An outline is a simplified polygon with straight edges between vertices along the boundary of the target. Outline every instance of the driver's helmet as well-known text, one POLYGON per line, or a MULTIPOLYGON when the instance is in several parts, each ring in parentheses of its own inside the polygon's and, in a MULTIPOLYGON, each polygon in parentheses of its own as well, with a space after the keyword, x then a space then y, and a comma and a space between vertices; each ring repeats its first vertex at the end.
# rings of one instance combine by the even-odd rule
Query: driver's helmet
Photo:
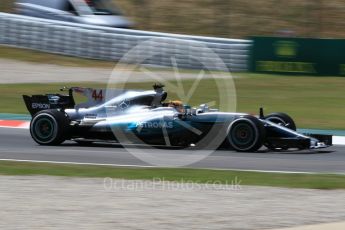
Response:
POLYGON ((172 107, 176 109, 178 112, 183 113, 184 111, 184 107, 182 101, 174 100, 175 101, 171 101, 168 103, 168 107, 172 107))

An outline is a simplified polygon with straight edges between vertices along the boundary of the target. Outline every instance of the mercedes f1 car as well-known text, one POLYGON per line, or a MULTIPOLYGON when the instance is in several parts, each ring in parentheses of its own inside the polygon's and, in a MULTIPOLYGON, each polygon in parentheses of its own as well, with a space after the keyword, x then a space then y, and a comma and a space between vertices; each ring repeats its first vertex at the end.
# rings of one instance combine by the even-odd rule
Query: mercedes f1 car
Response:
POLYGON ((96 142, 106 142, 113 141, 122 144, 127 143, 170 146, 180 146, 185 147, 192 146, 204 148, 218 148, 233 149, 237 151, 258 151, 263 145, 271 150, 304 149, 313 149, 324 148, 332 145, 332 136, 326 135, 306 135, 297 132, 295 123, 291 117, 283 113, 275 113, 264 116, 262 108, 259 117, 243 113, 237 113, 221 112, 204 104, 197 108, 193 108, 178 101, 165 102, 167 95, 162 84, 155 84, 153 90, 142 91, 136 90, 113 90, 110 98, 105 96, 105 89, 95 89, 76 87, 65 89, 69 91, 68 95, 55 94, 23 96, 27 108, 31 114, 30 132, 34 141, 41 145, 58 145, 67 140, 71 140, 81 144, 96 142), (74 98, 74 93, 81 93, 89 98, 88 102, 76 105, 74 98))

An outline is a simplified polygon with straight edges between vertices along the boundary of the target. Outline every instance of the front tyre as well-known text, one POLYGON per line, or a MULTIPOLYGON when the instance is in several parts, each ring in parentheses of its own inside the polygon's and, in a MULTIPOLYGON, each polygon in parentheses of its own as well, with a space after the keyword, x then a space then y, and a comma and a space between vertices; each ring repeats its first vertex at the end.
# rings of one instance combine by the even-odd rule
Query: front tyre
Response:
POLYGON ((273 113, 264 117, 265 120, 272 122, 279 125, 283 126, 292 130, 296 131, 296 125, 293 119, 288 115, 284 113, 273 113))
POLYGON ((243 152, 252 152, 256 151, 261 148, 264 142, 265 136, 265 129, 263 125, 257 118, 250 116, 244 116, 237 119, 231 123, 228 129, 227 138, 232 148, 238 151, 243 152))
POLYGON ((65 113, 58 110, 45 110, 36 114, 33 118, 30 124, 30 133, 35 142, 41 145, 58 145, 65 141, 68 134, 68 130, 69 120, 65 113))

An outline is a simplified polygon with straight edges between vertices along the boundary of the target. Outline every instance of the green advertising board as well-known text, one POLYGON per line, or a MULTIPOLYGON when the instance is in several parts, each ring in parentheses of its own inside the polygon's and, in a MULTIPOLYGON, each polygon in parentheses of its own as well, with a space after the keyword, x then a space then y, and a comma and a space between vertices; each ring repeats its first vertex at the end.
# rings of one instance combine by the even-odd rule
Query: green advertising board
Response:
POLYGON ((301 74, 312 75, 341 75, 345 76, 345 39, 320 39, 298 38, 270 37, 254 37, 251 53, 250 67, 251 71, 261 73, 301 74))

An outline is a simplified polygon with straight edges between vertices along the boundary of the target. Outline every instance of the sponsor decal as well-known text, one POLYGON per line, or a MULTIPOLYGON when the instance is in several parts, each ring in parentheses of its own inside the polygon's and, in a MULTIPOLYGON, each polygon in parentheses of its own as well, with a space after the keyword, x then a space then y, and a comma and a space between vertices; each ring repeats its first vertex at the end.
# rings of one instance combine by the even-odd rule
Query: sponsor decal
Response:
POLYGON ((33 108, 31 109, 50 109, 50 105, 49 104, 41 103, 32 103, 31 107, 33 108))
POLYGON ((144 128, 160 129, 165 128, 172 129, 173 127, 173 122, 171 121, 167 122, 163 121, 161 122, 137 122, 136 125, 137 131, 139 132, 144 128))
POLYGON ((293 58, 297 56, 298 50, 298 45, 296 42, 292 41, 278 41, 274 43, 275 51, 276 55, 279 57, 289 58, 293 58))
POLYGON ((97 114, 87 114, 83 117, 85 118, 92 119, 96 119, 97 118, 97 114))
POLYGON ((119 107, 123 110, 129 107, 130 106, 130 102, 125 100, 119 104, 119 107))
POLYGON ((315 67, 315 63, 299 62, 291 62, 271 61, 257 61, 256 64, 256 70, 258 71, 271 72, 279 72, 298 73, 302 73, 315 74, 316 72, 315 67))

